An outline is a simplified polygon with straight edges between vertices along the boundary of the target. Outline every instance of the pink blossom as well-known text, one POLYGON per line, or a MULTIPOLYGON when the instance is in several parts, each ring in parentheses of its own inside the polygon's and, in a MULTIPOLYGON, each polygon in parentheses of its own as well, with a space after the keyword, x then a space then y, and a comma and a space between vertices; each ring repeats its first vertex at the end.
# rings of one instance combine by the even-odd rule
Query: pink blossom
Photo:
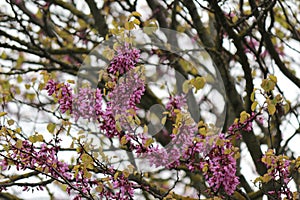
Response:
POLYGON ((107 137, 111 138, 118 135, 119 133, 116 128, 116 122, 112 111, 112 107, 110 106, 108 107, 107 108, 105 112, 104 111, 101 117, 101 120, 99 120, 99 127, 102 132, 103 130, 103 132, 107 137))
POLYGON ((41 144, 40 149, 38 149, 31 143, 27 140, 23 140, 21 149, 14 145, 11 148, 12 152, 10 158, 14 163, 18 171, 19 170, 30 169, 34 169, 39 168, 46 173, 48 173, 53 177, 57 178, 62 177, 69 180, 73 177, 69 172, 69 167, 65 162, 59 161, 57 157, 58 147, 48 147, 45 143, 41 144))
POLYGON ((8 161, 7 163, 6 159, 2 159, 4 160, 0 160, 0 168, 3 172, 4 171, 8 168, 8 161))
POLYGON ((61 91, 60 97, 58 101, 58 102, 60 105, 60 111, 63 113, 67 112, 65 111, 70 111, 71 114, 72 112, 72 95, 73 97, 72 91, 70 86, 71 85, 67 83, 62 86, 61 91))
POLYGON ((287 185, 291 181, 290 172, 290 167, 291 161, 287 159, 288 158, 282 155, 275 155, 273 150, 268 150, 268 152, 262 157, 262 161, 268 169, 267 173, 271 178, 272 179, 280 183, 282 187, 275 191, 271 191, 268 193, 277 195, 277 199, 281 199, 282 195, 286 195, 287 199, 292 199, 293 195, 290 189, 287 185))
POLYGON ((52 79, 50 79, 47 83, 45 87, 46 90, 48 90, 47 92, 49 96, 50 96, 57 91, 57 85, 59 84, 52 79))
POLYGON ((112 60, 110 63, 110 65, 108 68, 108 72, 109 72, 115 75, 118 71, 119 75, 121 75, 134 68, 138 61, 140 56, 140 50, 134 48, 130 48, 128 43, 124 45, 117 50, 117 54, 112 60))
POLYGON ((85 88, 80 88, 78 94, 74 95, 73 102, 73 114, 72 112, 76 122, 79 118, 96 121, 102 114, 103 113, 102 104, 102 96, 101 92, 98 88, 94 90, 89 87, 85 88))
POLYGON ((227 140, 226 142, 224 134, 219 134, 217 138, 215 139, 214 143, 210 152, 207 156, 203 163, 200 164, 201 168, 207 165, 208 169, 204 171, 204 175, 210 187, 216 192, 221 188, 229 195, 233 194, 236 188, 239 183, 238 177, 236 175, 236 161, 233 156, 234 152, 226 153, 224 152, 232 148, 232 144, 227 140), (216 145, 216 141, 220 139, 224 141, 224 145, 216 145))
POLYGON ((126 131, 131 131, 132 127, 128 121, 128 117, 134 115, 134 113, 128 111, 136 111, 137 109, 136 104, 139 103, 141 98, 144 93, 145 89, 145 84, 144 79, 140 76, 144 75, 134 72, 135 71, 130 71, 126 76, 121 78, 118 83, 116 87, 108 95, 110 100, 108 103, 107 113, 106 113, 104 118, 108 118, 110 123, 112 122, 111 118, 118 116, 118 120, 122 127, 126 131))
POLYGON ((237 135, 238 137, 242 137, 238 134, 237 133, 242 130, 248 132, 252 131, 253 127, 253 121, 258 118, 259 122, 262 122, 263 120, 262 116, 258 115, 253 112, 250 117, 243 122, 243 123, 239 121, 232 124, 228 129, 228 134, 233 135, 237 135))
MULTIPOLYGON (((172 112, 173 112, 174 109, 178 109, 181 110, 186 107, 187 107, 186 101, 186 97, 185 94, 181 94, 181 95, 170 96, 169 99, 169 100, 166 106, 166 109, 172 112)), ((173 114, 174 116, 174 113, 173 114)))

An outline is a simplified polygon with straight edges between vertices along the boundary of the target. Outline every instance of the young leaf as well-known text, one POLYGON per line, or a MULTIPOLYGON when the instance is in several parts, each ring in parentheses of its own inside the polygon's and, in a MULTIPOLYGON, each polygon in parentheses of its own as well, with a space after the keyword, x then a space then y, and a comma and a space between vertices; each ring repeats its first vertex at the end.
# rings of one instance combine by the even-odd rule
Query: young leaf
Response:
POLYGON ((184 82, 182 86, 182 89, 185 94, 187 94, 190 88, 189 81, 188 80, 184 81, 184 82))
POLYGON ((138 12, 135 11, 131 13, 131 16, 139 17, 143 16, 138 12))
POLYGON ((5 112, 0 112, 0 117, 2 117, 8 114, 5 112))
POLYGON ((154 141, 152 138, 148 138, 145 143, 145 147, 149 147, 154 141))
POLYGON ((287 99, 286 104, 283 105, 284 111, 285 114, 289 112, 290 108, 290 103, 287 99))
POLYGON ((199 90, 203 88, 206 82, 205 78, 203 77, 198 77, 196 78, 191 80, 191 84, 197 89, 195 90, 199 90))
POLYGON ((123 145, 127 144, 128 140, 127 142, 126 136, 122 136, 121 141, 120 140, 121 145, 123 145))
POLYGON ((256 101, 254 101, 251 106, 251 110, 254 111, 256 108, 258 104, 258 102, 256 101))
POLYGON ((50 133, 54 133, 55 127, 56 129, 56 124, 52 123, 50 123, 47 125, 47 129, 50 133))
POLYGON ((12 119, 11 119, 7 121, 8 125, 10 126, 14 124, 14 120, 12 119))
POLYGON ((270 115, 273 115, 276 111, 276 106, 274 104, 270 103, 268 105, 268 111, 270 115))
POLYGON ((275 83, 277 83, 277 77, 273 75, 269 75, 270 80, 274 82, 275 83))
POLYGON ((23 145, 22 144, 22 140, 18 139, 15 145, 17 147, 15 148, 21 149, 23 145))
POLYGON ((245 111, 244 111, 240 113, 240 122, 243 123, 251 116, 245 111))

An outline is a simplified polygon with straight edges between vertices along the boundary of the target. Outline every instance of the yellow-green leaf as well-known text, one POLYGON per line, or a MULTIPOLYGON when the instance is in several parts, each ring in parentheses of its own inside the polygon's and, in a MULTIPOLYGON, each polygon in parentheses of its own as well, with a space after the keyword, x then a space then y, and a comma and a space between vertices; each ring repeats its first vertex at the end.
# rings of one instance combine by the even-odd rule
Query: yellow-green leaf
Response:
POLYGON ((251 116, 245 111, 244 111, 240 113, 240 122, 243 123, 251 116))
POLYGON ((205 78, 203 77, 198 77, 196 78, 191 80, 191 84, 196 88, 196 90, 202 89, 204 86, 206 82, 205 78))
POLYGON ((224 154, 228 154, 227 155, 231 153, 231 150, 229 149, 225 149, 224 152, 224 154))
POLYGON ((0 117, 2 117, 8 114, 5 112, 0 112, 0 117))
POLYGON ((86 154, 82 154, 81 158, 82 162, 86 165, 90 164, 93 160, 92 160, 91 156, 85 153, 86 154))
MULTIPOLYGON (((110 49, 111 48, 105 48, 103 51, 103 56, 108 59, 111 60, 113 59, 114 55, 114 50, 110 49)), ((114 44, 114 48, 114 49, 118 47, 115 47, 115 45, 116 45, 120 45, 116 43, 117 44, 114 44)), ((104 73, 104 71, 101 72, 104 73)))
POLYGON ((75 81, 73 80, 67 80, 67 82, 71 84, 75 84, 75 81))
POLYGON ((255 94, 256 88, 254 88, 253 92, 251 94, 250 98, 252 102, 253 102, 255 98, 255 94))
POLYGON ((140 119, 136 116, 135 115, 135 120, 134 120, 137 125, 140 125, 141 123, 140 119))
POLYGON ((140 21, 139 20, 135 18, 133 21, 134 24, 139 25, 140 25, 140 21))
POLYGON ((24 80, 23 79, 22 76, 18 75, 17 78, 17 82, 20 83, 24 80))
POLYGON ((47 129, 50 133, 54 133, 55 127, 56 129, 56 124, 52 123, 50 123, 47 125, 47 129))
POLYGON ((97 191, 95 192, 101 193, 103 190, 103 184, 102 183, 98 183, 98 185, 95 190, 97 191))
POLYGON ((43 135, 39 134, 35 136, 37 142, 43 142, 44 138, 43 139, 43 135))
POLYGON ((3 60, 7 59, 7 55, 5 51, 3 51, 2 55, 1 53, 1 57, 3 60))
POLYGON ((204 136, 205 136, 207 132, 205 127, 202 127, 199 129, 199 133, 204 136))
POLYGON ((258 102, 256 101, 254 101, 251 106, 251 110, 254 111, 256 108, 258 104, 258 102))
POLYGON ((277 83, 277 77, 273 75, 269 75, 270 80, 274 82, 275 83, 277 83))
POLYGON ((131 13, 131 15, 137 17, 141 17, 142 16, 139 12, 135 11, 131 13))
POLYGON ((25 84, 25 88, 28 89, 32 86, 29 84, 25 84))
POLYGON ((265 183, 269 182, 272 178, 273 177, 268 174, 266 174, 262 177, 262 181, 265 183))
POLYGON ((262 180, 261 181, 262 178, 261 177, 257 177, 254 181, 254 184, 258 183, 256 182, 261 182, 262 180))
POLYGON ((267 92, 272 91, 275 87, 276 83, 274 81, 266 79, 263 79, 262 84, 261 82, 261 87, 267 92))
POLYGON ((183 82, 182 89, 185 94, 187 94, 190 88, 190 85, 188 80, 187 80, 183 82))
POLYGON ((121 145, 125 145, 128 141, 127 142, 126 136, 122 136, 121 141, 120 140, 121 145))
POLYGON ((277 94, 275 97, 275 99, 277 103, 282 101, 283 98, 282 97, 280 94, 277 94))
POLYGON ((36 141, 35 137, 34 136, 30 136, 28 139, 31 143, 35 143, 36 141))
POLYGON ((179 130, 177 127, 174 127, 172 131, 173 134, 177 135, 179 130))
POLYGON ((202 169, 202 172, 206 173, 208 170, 208 164, 205 164, 202 169))
POLYGON ((119 172, 116 172, 114 175, 114 180, 116 180, 118 178, 119 174, 119 172))
POLYGON ((149 126, 145 125, 144 124, 143 133, 148 133, 148 127, 149 126))
POLYGON ((12 119, 11 119, 7 121, 8 125, 10 126, 14 124, 14 120, 12 119))
POLYGON ((166 123, 167 117, 166 116, 162 118, 161 123, 162 124, 164 125, 166 123))
POLYGON ((206 82, 205 78, 203 77, 197 77, 195 80, 195 84, 194 85, 196 88, 198 90, 203 88, 206 82))
POLYGON ((45 83, 40 83, 38 87, 38 91, 39 89, 40 91, 44 89, 45 87, 45 83))
POLYGON ((145 143, 145 147, 149 147, 154 141, 152 138, 148 138, 145 143))
POLYGON ((131 21, 127 22, 126 21, 125 25, 124 25, 126 30, 132 30, 134 27, 134 23, 131 21))
POLYGON ((276 111, 276 106, 274 104, 270 103, 268 105, 268 111, 270 115, 273 115, 276 111))
POLYGON ((119 130, 119 133, 122 129, 121 125, 119 121, 118 122, 117 120, 115 125, 118 132, 119 130))
POLYGON ((235 23, 237 22, 239 18, 237 17, 239 16, 234 15, 232 18, 232 22, 235 23))
POLYGON ((21 128, 19 127, 17 128, 16 128, 15 132, 20 133, 21 133, 21 128))
POLYGON ((285 114, 289 112, 290 108, 290 103, 287 99, 286 104, 283 105, 284 111, 285 114))
POLYGON ((18 139, 15 145, 17 147, 15 148, 21 149, 23 145, 22 144, 22 140, 18 139))
POLYGON ((84 177, 85 178, 89 179, 93 176, 92 175, 90 172, 86 171, 85 170, 84 177))
POLYGON ((126 169, 122 172, 125 178, 129 177, 130 173, 128 169, 126 169))

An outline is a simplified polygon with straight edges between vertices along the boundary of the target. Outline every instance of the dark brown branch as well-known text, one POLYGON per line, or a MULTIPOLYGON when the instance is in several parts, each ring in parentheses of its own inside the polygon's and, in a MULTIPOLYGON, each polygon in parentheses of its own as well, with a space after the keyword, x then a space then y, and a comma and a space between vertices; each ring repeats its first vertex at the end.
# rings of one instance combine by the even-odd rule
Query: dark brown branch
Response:
POLYGON ((100 33, 101 37, 102 35, 104 38, 108 31, 108 28, 104 17, 101 13, 101 10, 97 8, 97 5, 95 1, 93 0, 85 0, 87 3, 90 9, 92 15, 94 19, 94 25, 97 30, 100 33))
MULTIPOLYGON (((278 67, 284 75, 292 81, 296 86, 300 88, 300 79, 293 74, 286 66, 282 61, 271 39, 271 35, 265 29, 264 24, 260 21, 258 21, 258 25, 260 33, 265 37, 265 44, 268 51, 278 67)), ((249 2, 252 10, 253 10, 255 17, 258 18, 259 16, 259 11, 257 10, 257 6, 254 0, 250 0, 249 2)), ((269 10, 273 8, 274 5, 275 7, 276 1, 273 1, 266 9, 269 10)))

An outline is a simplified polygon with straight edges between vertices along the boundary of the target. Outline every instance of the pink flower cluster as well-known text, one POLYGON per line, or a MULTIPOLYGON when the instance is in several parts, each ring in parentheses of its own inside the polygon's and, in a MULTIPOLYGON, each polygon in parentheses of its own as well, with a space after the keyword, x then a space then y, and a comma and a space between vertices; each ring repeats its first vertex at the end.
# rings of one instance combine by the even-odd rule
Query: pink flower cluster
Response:
POLYGON ((109 93, 108 98, 109 96, 109 101, 107 104, 106 112, 102 112, 100 123, 100 129, 104 131, 107 136, 110 137, 117 136, 119 133, 116 128, 116 117, 119 123, 124 131, 131 132, 133 128, 127 118, 134 116, 134 114, 137 109, 136 104, 139 103, 141 98, 144 93, 145 89, 145 84, 144 80, 141 76, 141 74, 131 71, 125 76, 121 78, 118 83, 113 90, 109 93))
POLYGON ((58 100, 61 112, 64 113, 68 111, 72 114, 76 122, 80 118, 89 120, 98 121, 100 129, 109 137, 117 136, 119 133, 116 128, 116 121, 115 119, 117 116, 122 128, 129 129, 127 121, 127 117, 133 113, 127 111, 131 110, 136 111, 137 109, 136 104, 139 103, 142 96, 145 90, 145 84, 141 73, 130 71, 137 63, 140 56, 140 52, 138 49, 130 48, 128 44, 126 44, 118 49, 118 53, 112 60, 107 70, 114 75, 118 73, 120 75, 128 72, 126 76, 119 78, 118 82, 116 85, 108 95, 109 99, 106 110, 103 109, 102 102, 102 95, 100 89, 93 90, 90 88, 80 88, 78 94, 72 94, 69 84, 58 83, 52 80, 49 80, 45 88, 48 92, 48 95, 54 95, 58 100))
MULTIPOLYGON (((72 175, 70 172, 69 165, 66 163, 58 160, 57 153, 59 150, 59 146, 53 146, 49 147, 44 143, 41 144, 40 149, 37 148, 31 143, 27 140, 23 140, 21 144, 15 144, 10 147, 11 151, 8 156, 1 160, 1 166, 3 171, 9 168, 8 163, 13 163, 18 171, 28 169, 38 169, 44 173, 49 175, 50 177, 61 180, 63 179, 68 180, 72 180, 72 175)), ((24 190, 30 189, 27 186, 24 190)))
POLYGON ((33 144, 26 140, 22 141, 22 147, 17 149, 16 145, 12 147, 13 153, 11 156, 12 159, 16 161, 15 164, 17 168, 17 170, 22 169, 30 168, 31 169, 40 167, 43 171, 50 172, 51 176, 55 178, 58 178, 63 177, 68 180, 72 178, 72 176, 69 172, 69 168, 68 164, 65 163, 58 160, 57 153, 59 149, 59 147, 49 147, 44 143, 41 144, 41 148, 42 149, 38 150, 32 146, 34 145, 33 144))
POLYGON ((54 94, 57 99, 58 97, 58 101, 60 108, 60 112, 64 113, 68 111, 71 113, 77 122, 79 118, 96 121, 101 114, 103 113, 102 108, 102 97, 101 90, 99 89, 94 90, 89 87, 84 88, 80 88, 78 94, 73 94, 69 83, 64 84, 56 82, 51 79, 47 83, 45 88, 50 96, 54 94))
POLYGON ((288 188, 288 184, 291 180, 290 173, 290 166, 291 162, 288 158, 288 157, 281 155, 275 155, 273 151, 274 150, 268 150, 268 152, 262 157, 262 161, 266 166, 268 170, 267 174, 265 174, 271 178, 268 178, 276 181, 280 183, 281 186, 282 187, 273 191, 269 191, 269 194, 276 195, 278 199, 282 199, 283 194, 287 199, 293 199, 293 194, 289 187, 288 188))
MULTIPOLYGON (((173 132, 168 133, 171 138, 170 143, 165 147, 156 144, 149 138, 143 134, 138 134, 135 132, 136 128, 132 127, 132 119, 136 117, 137 105, 145 91, 145 82, 142 71, 136 70, 132 70, 137 63, 140 56, 139 50, 131 48, 127 45, 118 49, 118 53, 113 59, 108 68, 108 72, 116 76, 113 80, 116 84, 108 94, 108 101, 105 111, 102 105, 102 95, 99 89, 93 91, 89 88, 81 88, 78 95, 72 94, 69 85, 60 84, 50 80, 46 86, 49 95, 55 94, 62 112, 68 110, 74 115, 76 121, 80 118, 98 121, 100 130, 110 138, 117 135, 121 141, 125 135, 127 147, 142 157, 149 159, 151 164, 157 166, 164 166, 168 168, 175 168, 181 165, 185 165, 191 170, 202 170, 207 181, 216 193, 220 189, 231 196, 239 183, 236 173, 236 162, 230 141, 226 140, 224 134, 220 134, 210 145, 206 145, 212 136, 207 137, 198 133, 198 127, 189 114, 187 110, 186 97, 184 94, 180 95, 171 96, 168 103, 166 104, 166 108, 169 113, 168 119, 173 123, 173 132), (223 146, 215 141, 222 141, 223 146), (68 106, 70 101, 74 107, 68 106), (126 74, 127 75, 119 76, 118 75, 126 74)), ((122 174, 115 177, 116 170, 111 169, 105 174, 109 177, 114 190, 103 188, 99 195, 111 199, 132 199, 133 193, 133 184, 122 174)), ((84 193, 88 192, 90 186, 97 183, 88 182, 81 173, 77 173, 82 177, 75 177, 78 183, 75 187, 80 187, 84 193)), ((237 129, 251 130, 253 118, 249 118, 245 123, 233 125, 230 131, 233 132, 237 129)))
POLYGON ((171 141, 165 147, 161 148, 158 146, 154 146, 147 151, 144 156, 147 157, 152 165, 158 166, 164 166, 168 168, 174 168, 180 165, 180 158, 187 150, 193 142, 194 137, 197 131, 197 124, 192 120, 190 114, 184 109, 187 108, 186 99, 184 94, 180 95, 170 96, 168 103, 166 104, 166 108, 171 114, 169 118, 175 125, 175 121, 177 120, 177 125, 176 129, 177 129, 176 133, 167 133, 171 137, 171 141), (175 108, 181 111, 180 119, 177 119, 176 118, 176 112, 174 112, 175 108))
POLYGON ((53 81, 55 80, 50 79, 47 83, 45 87, 45 91, 46 89, 49 96, 50 96, 58 90, 58 86, 57 82, 53 81))
POLYGON ((115 196, 115 199, 126 200, 131 200, 134 194, 133 185, 134 184, 127 179, 129 178, 125 178, 123 174, 120 174, 117 179, 115 179, 112 177, 111 179, 113 186, 114 189, 117 190, 117 191, 114 196, 115 196))
POLYGON ((118 83, 111 93, 108 95, 110 100, 108 104, 109 109, 112 111, 113 116, 118 116, 118 120, 123 128, 128 129, 124 131, 130 131, 131 128, 129 124, 128 119, 129 116, 133 116, 135 111, 137 110, 136 104, 139 103, 141 98, 144 93, 145 89, 145 84, 144 79, 140 76, 144 76, 143 75, 133 71, 131 71, 127 73, 125 77, 120 78, 118 83), (129 112, 131 110, 134 112, 129 112))
POLYGON ((253 127, 253 122, 256 118, 261 123, 263 123, 263 119, 262 117, 258 115, 253 112, 249 118, 248 118, 243 122, 237 121, 239 122, 235 122, 228 128, 228 132, 230 135, 234 135, 241 130, 246 131, 252 131, 253 127))
POLYGON ((74 95, 73 102, 73 113, 72 113, 75 119, 76 122, 80 117, 84 119, 96 121, 103 113, 102 104, 102 95, 100 89, 92 90, 91 88, 87 87, 85 88, 80 88, 78 94, 74 95))
POLYGON ((229 195, 233 194, 236 188, 239 183, 239 179, 236 175, 236 161, 234 158, 234 152, 232 152, 232 145, 230 141, 226 140, 224 134, 219 134, 217 138, 216 138, 212 147, 204 162, 201 163, 201 167, 208 166, 207 170, 202 170, 204 171, 204 175, 210 187, 216 192, 221 188, 229 195), (216 141, 220 140, 225 143, 219 146, 216 141))
POLYGON ((167 110, 172 112, 172 116, 174 116, 175 113, 173 113, 174 109, 178 109, 181 110, 185 107, 187 107, 186 101, 186 97, 185 94, 181 94, 181 95, 170 96, 169 99, 168 103, 166 104, 166 108, 167 110))
POLYGON ((54 94, 57 99, 58 97, 58 102, 60 106, 60 111, 63 113, 67 112, 68 110, 71 114, 72 112, 72 104, 73 96, 70 84, 62 84, 64 85, 59 84, 53 80, 49 80, 45 88, 47 91, 49 96, 54 94))
POLYGON ((108 68, 108 72, 114 74, 115 76, 118 72, 119 75, 121 75, 134 68, 138 61, 140 57, 140 50, 134 48, 130 48, 129 44, 126 43, 124 46, 120 47, 119 48, 117 51, 117 55, 115 56, 114 57, 110 63, 110 65, 108 68))
MULTIPOLYGON (((220 134, 216 136, 206 136, 197 134, 198 129, 196 123, 185 123, 184 118, 180 123, 177 134, 170 133, 171 141, 166 147, 162 148, 157 145, 151 145, 146 148, 140 148, 138 144, 134 147, 137 149, 140 156, 148 159, 149 163, 158 167, 160 166, 164 166, 171 169, 183 165, 187 166, 192 171, 197 170, 202 170, 208 183, 215 193, 216 192, 222 190, 229 195, 233 193, 239 183, 238 177, 236 175, 236 161, 234 157, 233 147, 230 141, 225 138, 225 134, 220 134), (203 170, 206 165, 207 170, 203 170), (210 145, 209 141, 213 141, 210 145), (201 159, 199 163, 199 155, 201 159), (212 140, 211 137, 216 137, 212 140)), ((178 95, 171 98, 165 107, 171 112, 172 120, 176 120, 176 114, 175 109, 181 110, 183 114, 185 113, 186 103, 185 95, 178 95)), ((142 145, 148 139, 144 137, 142 141, 142 145)))
POLYGON ((115 118, 113 112, 113 107, 109 106, 108 106, 105 111, 101 117, 101 119, 99 121, 99 127, 102 132, 103 130, 103 132, 107 137, 111 138, 119 135, 119 131, 116 128, 116 123, 115 118))
MULTIPOLYGON (((82 169, 75 171, 66 163, 58 160, 57 154, 59 150, 59 146, 47 145, 43 142, 39 148, 27 140, 25 140, 20 144, 11 145, 9 155, 0 161, 1 170, 7 170, 13 163, 18 171, 27 169, 34 170, 38 170, 45 174, 45 175, 67 184, 66 192, 70 195, 76 193, 74 200, 79 200, 85 197, 89 197, 91 194, 91 190, 96 188, 100 183, 101 181, 94 178, 89 178, 85 177, 82 169)), ((104 197, 110 199, 127 200, 132 199, 134 191, 134 184, 126 177, 122 174, 116 177, 115 174, 118 172, 112 168, 108 168, 101 165, 99 167, 104 174, 109 177, 109 181, 112 188, 108 185, 102 188, 101 192, 98 192, 99 197, 104 197), (116 189, 114 191, 110 189, 116 189)), ((36 186, 37 190, 43 190, 43 186, 36 186)), ((31 189, 27 186, 24 186, 24 191, 31 189)), ((7 189, 4 187, 0 187, 0 191, 7 189)))
MULTIPOLYGON (((71 185, 68 186, 66 190, 69 195, 70 195, 72 190, 74 193, 74 189, 72 188, 76 188, 77 190, 75 192, 83 193, 85 196, 89 196, 92 189, 97 186, 98 181, 93 179, 94 178, 88 178, 84 177, 84 174, 82 170, 81 170, 77 172, 79 173, 74 173, 76 174, 75 178, 75 182, 74 179, 73 180, 74 182, 70 182, 71 185)), ((78 200, 82 199, 83 194, 77 194, 74 198, 73 200, 78 200)))

